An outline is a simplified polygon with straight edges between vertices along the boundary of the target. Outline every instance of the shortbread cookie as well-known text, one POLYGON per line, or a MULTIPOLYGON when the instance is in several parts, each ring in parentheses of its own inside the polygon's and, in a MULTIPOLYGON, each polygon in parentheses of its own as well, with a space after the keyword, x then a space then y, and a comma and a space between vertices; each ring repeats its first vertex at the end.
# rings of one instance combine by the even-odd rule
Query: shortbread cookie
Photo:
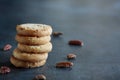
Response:
POLYGON ((18 59, 25 61, 34 62, 38 61, 45 60, 48 58, 48 53, 41 53, 37 54, 31 53, 22 52, 18 49, 16 48, 13 52, 13 56, 18 59))
POLYGON ((16 29, 18 34, 22 35, 31 36, 48 36, 52 34, 52 29, 50 25, 40 24, 34 24, 29 23, 25 24, 17 25, 16 29))
POLYGON ((47 43, 51 40, 51 37, 49 36, 38 37, 34 36, 36 37, 32 37, 26 36, 16 35, 16 37, 15 37, 17 42, 24 44, 28 44, 32 45, 39 44, 41 45, 47 43))
POLYGON ((10 61, 14 66, 18 67, 29 68, 39 67, 42 66, 46 63, 46 60, 44 60, 37 62, 31 62, 23 61, 18 59, 13 56, 10 57, 10 61))
POLYGON ((43 45, 30 45, 22 44, 18 43, 18 49, 24 52, 46 52, 47 53, 51 51, 52 49, 52 45, 49 41, 49 43, 47 43, 43 45))

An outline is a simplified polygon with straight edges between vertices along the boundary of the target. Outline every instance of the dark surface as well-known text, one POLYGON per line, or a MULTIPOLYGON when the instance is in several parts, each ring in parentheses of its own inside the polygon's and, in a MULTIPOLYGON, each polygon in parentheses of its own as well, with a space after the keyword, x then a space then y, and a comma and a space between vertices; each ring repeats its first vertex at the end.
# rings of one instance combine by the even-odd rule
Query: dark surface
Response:
POLYGON ((8 43, 12 45, 14 47, 9 51, 0 51, 0 66, 4 65, 8 66, 12 69, 11 73, 4 75, 0 74, 0 80, 32 80, 34 76, 40 73, 46 74, 47 80, 120 80, 120 0, 0 0, 0 48, 2 49, 4 45, 8 43), (54 31, 59 31, 64 33, 61 37, 56 38, 52 36, 53 50, 49 53, 49 57, 44 67, 29 69, 25 69, 15 68, 9 61, 9 59, 12 54, 13 49, 17 46, 17 43, 14 38, 16 33, 16 25, 23 23, 42 23, 51 25, 54 31), (55 63, 56 63, 60 61, 67 61, 66 56, 69 53, 75 53, 77 56, 76 60, 73 60, 74 66, 70 69, 59 69, 55 68, 55 63), (72 39, 76 39, 81 40, 85 43, 83 47, 75 46, 70 46, 68 45, 68 41, 72 39))

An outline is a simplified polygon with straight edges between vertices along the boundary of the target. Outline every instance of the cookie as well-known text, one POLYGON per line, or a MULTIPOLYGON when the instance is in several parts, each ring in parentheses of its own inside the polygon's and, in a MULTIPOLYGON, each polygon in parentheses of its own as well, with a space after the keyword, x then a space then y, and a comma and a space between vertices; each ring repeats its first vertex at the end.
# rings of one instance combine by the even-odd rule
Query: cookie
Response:
POLYGON ((50 25, 41 24, 37 24, 27 23, 28 24, 23 24, 17 25, 16 29, 18 34, 20 35, 31 36, 48 36, 52 34, 52 29, 50 25))
POLYGON ((40 45, 47 43, 51 40, 51 37, 49 36, 38 37, 34 36, 36 37, 32 37, 26 36, 16 35, 16 37, 15 38, 18 43, 26 44, 35 45, 37 44, 40 45))
POLYGON ((18 59, 25 61, 34 62, 38 61, 45 60, 48 58, 48 53, 41 53, 37 54, 31 53, 21 52, 17 47, 13 52, 13 56, 18 59))
POLYGON ((24 52, 36 52, 34 53, 38 52, 42 52, 42 53, 46 52, 47 53, 51 51, 52 49, 52 44, 49 42, 43 45, 30 45, 22 44, 18 43, 18 49, 24 52))
POLYGON ((44 60, 36 62, 31 62, 23 61, 18 59, 13 56, 10 57, 10 62, 16 67, 31 68, 43 66, 46 62, 46 60, 44 60))

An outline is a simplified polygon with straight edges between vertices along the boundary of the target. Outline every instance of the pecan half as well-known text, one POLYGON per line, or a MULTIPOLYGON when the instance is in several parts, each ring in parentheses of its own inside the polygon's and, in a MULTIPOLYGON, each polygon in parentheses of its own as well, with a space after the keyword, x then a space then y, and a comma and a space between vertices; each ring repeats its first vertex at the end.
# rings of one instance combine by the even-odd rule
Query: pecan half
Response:
POLYGON ((71 40, 67 43, 70 45, 76 45, 83 46, 83 42, 79 40, 71 40))
POLYGON ((72 62, 66 62, 68 61, 64 62, 60 62, 56 63, 56 68, 68 68, 74 65, 73 64, 72 62))

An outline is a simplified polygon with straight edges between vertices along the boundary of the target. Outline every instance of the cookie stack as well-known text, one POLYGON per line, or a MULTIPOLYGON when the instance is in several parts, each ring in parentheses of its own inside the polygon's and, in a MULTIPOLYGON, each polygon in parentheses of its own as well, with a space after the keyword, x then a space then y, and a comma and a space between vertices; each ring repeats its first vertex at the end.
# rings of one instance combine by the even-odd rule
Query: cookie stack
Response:
POLYGON ((27 68, 38 67, 43 66, 45 64, 48 57, 48 53, 52 50, 52 45, 50 41, 51 39, 50 35, 52 34, 52 30, 51 26, 43 24, 33 24, 27 23, 29 24, 25 24, 17 25, 16 29, 17 31, 16 37, 15 38, 18 43, 18 44, 16 49, 14 49, 13 54, 10 58, 10 61, 14 66, 19 67, 27 68))

